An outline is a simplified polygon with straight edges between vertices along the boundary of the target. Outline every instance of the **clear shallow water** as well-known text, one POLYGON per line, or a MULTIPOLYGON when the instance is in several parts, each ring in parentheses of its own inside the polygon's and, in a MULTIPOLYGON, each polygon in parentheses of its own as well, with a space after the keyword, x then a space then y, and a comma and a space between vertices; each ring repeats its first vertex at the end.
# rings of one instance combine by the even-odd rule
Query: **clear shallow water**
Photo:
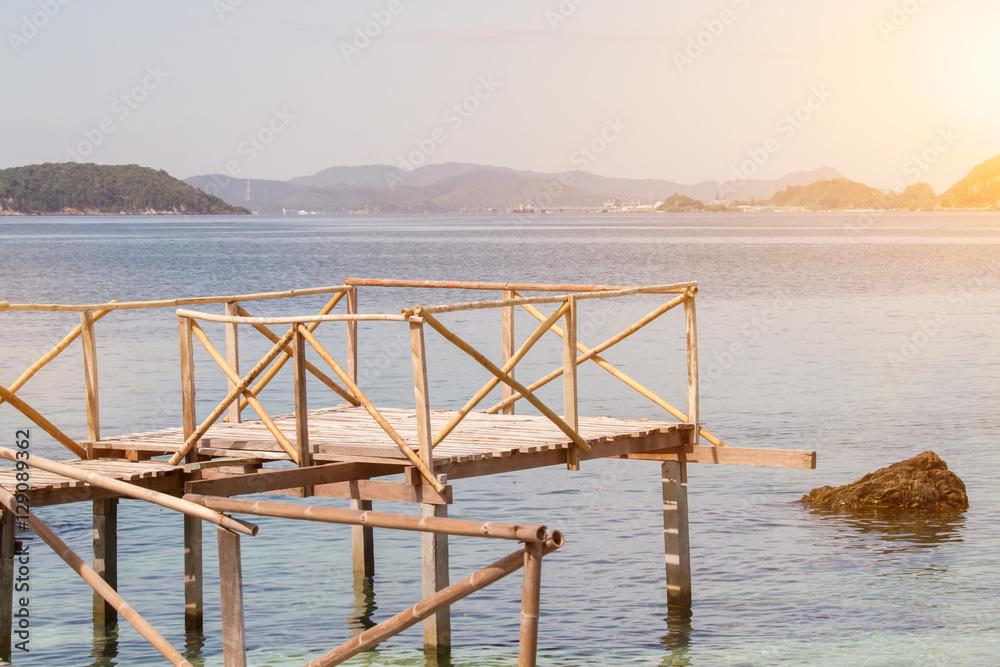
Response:
MULTIPOLYGON (((13 219, 0 221, 0 300, 75 302, 266 290, 337 283, 346 275, 588 282, 698 282, 704 422, 733 445, 817 449, 818 471, 692 466, 690 489, 695 606, 692 619, 665 621, 658 465, 649 462, 595 461, 573 476, 558 468, 457 482, 453 516, 540 521, 565 530, 568 546, 546 561, 540 646, 542 665, 993 665, 1000 651, 998 441, 1000 437, 1000 216, 982 214, 865 216, 865 214, 637 217, 252 219, 200 218, 13 219), (842 483, 926 448, 939 452, 967 483, 973 508, 959 520, 898 524, 809 514, 795 500, 814 486, 842 483)), ((243 545, 251 665, 296 665, 346 639, 353 628, 391 615, 419 598, 418 536, 378 532, 374 597, 353 592, 346 528, 262 520, 261 534, 243 545)), ((115 314, 98 324, 103 430, 107 433, 177 425, 179 412, 174 316, 166 311, 115 314)), ((183 636, 180 518, 139 503, 123 502, 120 521, 121 593, 175 644, 203 654, 205 665, 221 665, 212 534, 206 532, 206 637, 183 636)), ((125 624, 115 650, 91 642, 89 589, 39 544, 33 561, 32 652, 17 665, 162 665, 162 660, 125 624)), ((516 575, 456 605, 454 665, 515 665, 520 578, 516 575)), ((607 356, 678 404, 685 394, 680 318, 674 314, 607 356)), ((406 335, 383 322, 362 326, 362 383, 381 404, 411 403, 406 335)), ((84 433, 81 364, 75 347, 25 386, 22 395, 70 433, 84 433)), ((72 315, 2 315, 0 377, 7 383, 75 323, 72 315)), ((460 405, 485 378, 468 361, 431 338, 431 394, 436 406, 460 405)), ((581 373, 583 412, 657 417, 656 409, 594 367, 581 373)), ((588 304, 581 315, 584 341, 600 341, 654 306, 641 298, 603 312, 588 304)), ((83 555, 89 550, 90 507, 78 504, 39 512, 83 555)), ((418 666, 420 631, 414 629, 350 664, 418 666)), ((362 309, 393 312, 400 306, 466 298, 454 291, 413 294, 363 289, 362 309)), ((454 539, 452 577, 462 576, 502 555, 508 545, 454 539)), ((453 315, 449 321, 478 346, 498 346, 499 324, 482 313, 453 315)), ((199 362, 199 409, 206 412, 223 394, 218 372, 199 362)), ((525 377, 548 371, 559 359, 558 345, 547 341, 525 361, 525 377)), ((271 387, 264 400, 273 413, 291 406, 288 378, 271 387)), ((22 422, 9 407, 0 407, 0 432, 8 442, 22 422)), ((245 335, 245 364, 264 347, 245 335)), ((36 452, 59 453, 36 429, 36 452)), ((331 328, 323 338, 337 350, 339 332, 331 328)), ((254 306, 262 314, 288 307, 274 303, 254 306)), ((305 299, 296 309, 306 313, 320 303, 305 299)))

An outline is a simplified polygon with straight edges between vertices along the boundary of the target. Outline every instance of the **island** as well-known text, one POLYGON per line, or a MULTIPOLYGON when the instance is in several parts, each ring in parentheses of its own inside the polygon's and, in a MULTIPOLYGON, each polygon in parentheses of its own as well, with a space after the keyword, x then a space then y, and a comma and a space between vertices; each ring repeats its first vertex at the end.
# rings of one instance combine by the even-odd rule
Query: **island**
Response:
POLYGON ((250 214, 246 208, 229 204, 220 199, 171 176, 164 171, 136 165, 102 165, 87 163, 47 163, 0 170, 0 215, 159 215, 250 214))

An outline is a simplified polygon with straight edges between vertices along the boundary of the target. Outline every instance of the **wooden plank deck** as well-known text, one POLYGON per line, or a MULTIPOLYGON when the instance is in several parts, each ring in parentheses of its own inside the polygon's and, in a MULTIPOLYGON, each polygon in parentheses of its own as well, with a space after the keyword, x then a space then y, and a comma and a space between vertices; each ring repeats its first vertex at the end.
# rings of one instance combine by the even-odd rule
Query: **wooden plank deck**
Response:
MULTIPOLYGON (((157 461, 134 462, 122 460, 77 460, 65 462, 82 470, 128 482, 143 488, 179 495, 183 491, 184 466, 172 466, 165 462, 157 461)), ((31 469, 30 486, 31 505, 36 507, 115 496, 93 487, 87 483, 37 469, 31 469)), ((17 486, 16 471, 10 468, 0 470, 0 486, 13 491, 17 486)))
MULTIPOLYGON (((435 466, 446 466, 570 448, 571 442, 553 423, 543 416, 470 413, 434 451, 435 466)), ((309 447, 316 462, 359 461, 406 463, 405 456, 363 407, 345 406, 311 410, 308 414, 309 447)), ((278 460, 288 459, 261 421, 247 421, 239 424, 225 423, 214 425, 202 440, 199 450, 203 454, 220 457, 249 457, 278 460)), ((632 439, 637 445, 614 455, 644 450, 642 442, 688 427, 675 422, 603 417, 579 417, 579 433, 591 446, 632 439)), ((96 454, 103 456, 143 451, 146 455, 173 454, 183 443, 182 429, 174 429, 109 437, 92 444, 96 454)), ((383 414, 411 446, 414 451, 418 450, 417 418, 415 409, 379 408, 383 414)), ((295 443, 295 420, 292 414, 273 418, 280 429, 295 443)), ((457 413, 448 410, 431 410, 432 427, 440 428, 457 413)))

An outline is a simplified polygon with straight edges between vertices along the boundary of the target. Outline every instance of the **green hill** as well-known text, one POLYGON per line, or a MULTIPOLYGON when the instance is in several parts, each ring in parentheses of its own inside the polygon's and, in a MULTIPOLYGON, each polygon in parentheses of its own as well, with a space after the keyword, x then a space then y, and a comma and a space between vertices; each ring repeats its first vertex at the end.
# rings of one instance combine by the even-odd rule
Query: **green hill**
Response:
POLYGON ((944 193, 941 198, 941 206, 945 208, 980 209, 993 209, 1000 208, 1000 155, 993 158, 974 167, 966 177, 961 180, 944 193))
POLYGON ((802 208, 815 211, 836 210, 881 209, 891 208, 893 204, 891 197, 872 187, 844 178, 830 180, 821 180, 808 185, 790 186, 772 196, 766 203, 768 206, 783 208, 802 208))
POLYGON ((938 198, 933 189, 928 183, 918 183, 905 188, 902 192, 895 196, 893 203, 893 208, 911 210, 930 210, 935 209, 938 205, 938 198))
POLYGON ((47 163, 0 170, 0 214, 249 214, 248 210, 227 204, 221 200, 170 176, 164 171, 133 165, 106 165, 71 163, 47 163))
POLYGON ((656 207, 656 210, 670 212, 683 212, 702 211, 706 208, 704 203, 698 200, 688 196, 676 193, 666 199, 656 207))

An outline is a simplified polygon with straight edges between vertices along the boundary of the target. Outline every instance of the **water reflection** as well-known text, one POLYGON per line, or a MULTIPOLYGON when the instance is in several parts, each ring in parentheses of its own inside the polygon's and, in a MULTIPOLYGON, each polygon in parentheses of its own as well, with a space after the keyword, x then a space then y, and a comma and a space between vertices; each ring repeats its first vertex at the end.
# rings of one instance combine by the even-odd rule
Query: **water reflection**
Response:
POLYGON ((94 660, 88 667, 115 667, 117 664, 116 658, 118 654, 118 648, 119 630, 117 626, 107 635, 95 633, 92 642, 91 656, 94 660))
POLYGON ((195 667, 202 667, 205 663, 204 655, 205 637, 203 631, 186 630, 185 635, 185 643, 184 654, 187 659, 195 667))
POLYGON ((355 635, 376 625, 373 617, 377 609, 375 598, 374 582, 372 577, 355 577, 353 587, 353 602, 351 612, 347 618, 347 625, 355 635))
POLYGON ((919 516, 910 516, 880 513, 847 513, 813 509, 810 513, 822 517, 823 521, 836 522, 850 529, 853 535, 872 536, 880 539, 885 543, 879 551, 883 553, 889 553, 924 548, 932 548, 941 544, 964 542, 965 515, 960 513, 919 516))
POLYGON ((692 630, 692 614, 690 608, 668 608, 668 613, 665 619, 667 630, 660 641, 669 651, 660 662, 660 667, 685 667, 690 664, 690 657, 689 652, 692 630))
POLYGON ((453 667, 451 648, 442 648, 437 650, 425 650, 425 667, 453 667))

